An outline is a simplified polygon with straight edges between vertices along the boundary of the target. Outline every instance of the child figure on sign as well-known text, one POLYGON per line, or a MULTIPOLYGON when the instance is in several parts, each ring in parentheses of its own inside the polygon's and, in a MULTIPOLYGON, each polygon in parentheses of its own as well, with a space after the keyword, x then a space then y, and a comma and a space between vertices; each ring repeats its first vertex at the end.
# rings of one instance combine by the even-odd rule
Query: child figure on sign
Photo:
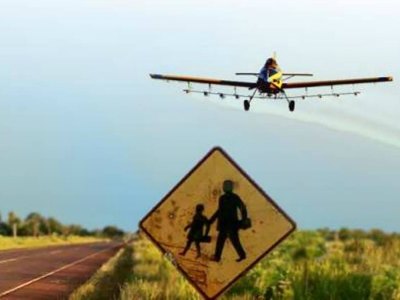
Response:
POLYGON ((204 204, 197 204, 195 214, 191 223, 185 227, 185 231, 189 230, 187 237, 187 242, 184 250, 179 254, 184 256, 191 246, 193 242, 195 243, 197 254, 196 258, 200 258, 201 254, 200 242, 205 241, 208 235, 210 225, 208 220, 203 214, 204 208, 204 204))

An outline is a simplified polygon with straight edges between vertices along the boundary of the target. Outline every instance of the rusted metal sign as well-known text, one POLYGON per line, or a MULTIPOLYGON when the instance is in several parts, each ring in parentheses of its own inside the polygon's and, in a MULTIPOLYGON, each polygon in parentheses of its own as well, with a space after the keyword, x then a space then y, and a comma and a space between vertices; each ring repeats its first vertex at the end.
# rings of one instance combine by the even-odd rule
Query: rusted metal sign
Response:
POLYGON ((296 226, 294 222, 221 148, 217 147, 211 150, 140 222, 140 228, 174 264, 205 299, 215 299, 225 291, 238 279, 254 266, 257 262, 294 231, 296 226))

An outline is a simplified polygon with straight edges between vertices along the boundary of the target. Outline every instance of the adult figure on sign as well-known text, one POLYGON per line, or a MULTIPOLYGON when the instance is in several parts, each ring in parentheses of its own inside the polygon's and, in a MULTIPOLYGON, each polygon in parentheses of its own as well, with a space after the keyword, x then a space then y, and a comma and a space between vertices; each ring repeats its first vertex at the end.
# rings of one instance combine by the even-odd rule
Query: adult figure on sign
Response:
POLYGON ((215 251, 213 259, 214 261, 219 262, 222 254, 226 239, 229 238, 239 257, 236 261, 239 262, 246 258, 246 253, 241 244, 239 237, 239 230, 242 226, 242 224, 248 220, 246 206, 238 195, 233 192, 234 184, 232 180, 224 180, 222 189, 223 187, 224 194, 220 196, 217 210, 210 219, 210 224, 213 224, 217 219, 217 228, 218 234, 215 251), (241 219, 237 216, 239 211, 241 215, 241 219))

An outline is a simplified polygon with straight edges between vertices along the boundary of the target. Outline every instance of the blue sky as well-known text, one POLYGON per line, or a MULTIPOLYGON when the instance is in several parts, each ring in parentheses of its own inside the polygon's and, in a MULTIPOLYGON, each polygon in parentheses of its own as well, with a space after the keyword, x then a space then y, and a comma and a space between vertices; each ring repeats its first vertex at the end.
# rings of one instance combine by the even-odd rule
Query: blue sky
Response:
POLYGON ((400 99, 398 79, 400 74, 399 5, 396 1, 280 1, 276 3, 261 1, 138 1, 106 0, 96 1, 4 0, 0 5, 0 212, 4 215, 11 209, 23 216, 32 211, 54 216, 66 223, 80 223, 90 228, 112 224, 135 230, 138 222, 194 165, 213 146, 218 145, 224 148, 302 228, 343 227, 380 228, 391 231, 400 231, 400 184, 400 99), (395 82, 355 87, 363 93, 357 97, 297 102, 296 113, 289 113, 285 102, 255 102, 250 113, 242 112, 242 102, 182 94, 183 84, 151 81, 147 73, 186 74, 228 79, 235 79, 234 72, 257 72, 264 61, 275 50, 282 68, 289 72, 313 72, 316 80, 393 75, 395 82))

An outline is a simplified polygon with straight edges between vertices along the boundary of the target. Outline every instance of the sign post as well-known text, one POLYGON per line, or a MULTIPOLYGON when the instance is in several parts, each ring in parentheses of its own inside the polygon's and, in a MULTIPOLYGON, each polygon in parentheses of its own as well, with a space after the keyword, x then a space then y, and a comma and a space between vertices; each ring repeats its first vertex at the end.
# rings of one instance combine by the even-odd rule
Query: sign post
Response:
POLYGON ((228 155, 223 149, 217 147, 212 149, 143 219, 140 223, 140 228, 152 241, 172 262, 205 299, 215 299, 225 291, 275 247, 297 228, 295 223, 228 155))

